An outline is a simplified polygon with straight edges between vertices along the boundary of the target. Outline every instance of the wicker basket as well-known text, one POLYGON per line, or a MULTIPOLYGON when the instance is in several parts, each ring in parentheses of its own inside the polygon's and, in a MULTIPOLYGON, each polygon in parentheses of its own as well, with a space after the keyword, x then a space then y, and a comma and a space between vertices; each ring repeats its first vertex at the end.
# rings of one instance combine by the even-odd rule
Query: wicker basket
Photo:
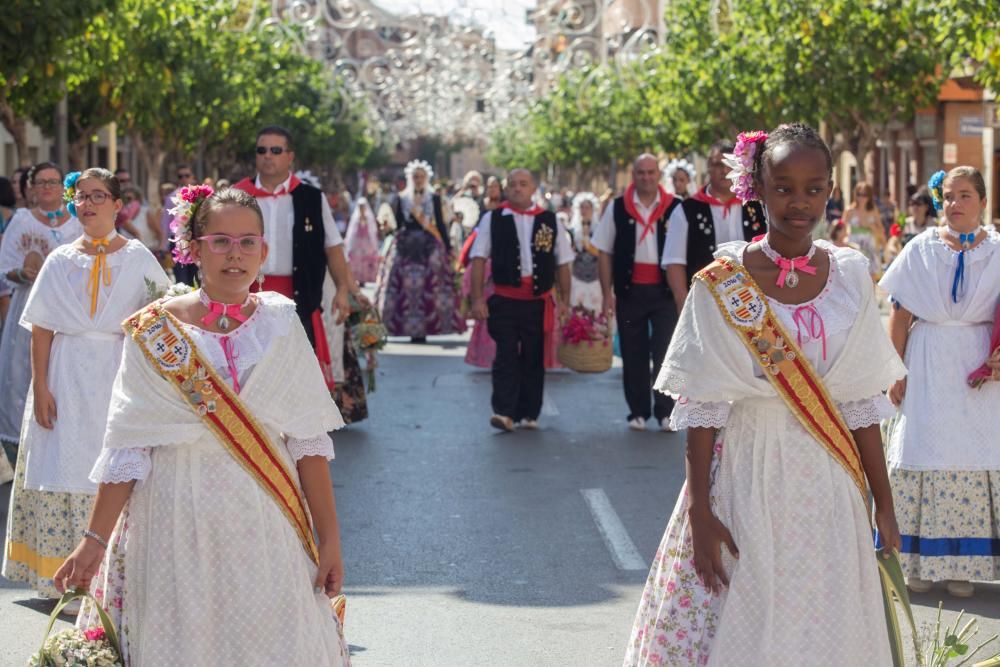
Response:
POLYGON ((572 370, 579 372, 599 373, 608 371, 612 365, 613 348, 609 339, 601 343, 577 343, 571 344, 563 343, 559 345, 557 354, 559 362, 564 366, 572 370))

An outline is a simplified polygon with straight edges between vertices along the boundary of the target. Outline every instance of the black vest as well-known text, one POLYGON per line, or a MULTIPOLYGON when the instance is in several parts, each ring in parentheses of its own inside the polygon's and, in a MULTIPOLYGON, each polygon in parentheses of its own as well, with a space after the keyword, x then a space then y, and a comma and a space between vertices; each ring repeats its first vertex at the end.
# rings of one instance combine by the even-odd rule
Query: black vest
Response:
MULTIPOLYGON (((512 215, 503 216, 501 209, 495 209, 491 215, 490 223, 492 276, 495 284, 516 287, 520 286, 522 272, 520 248, 516 225, 512 215)), ((539 296, 551 290, 555 282, 556 264, 555 249, 559 232, 555 216, 551 211, 544 211, 535 216, 531 236, 532 240, 533 284, 533 294, 539 296)))
MULTIPOLYGON (((695 274, 714 260, 714 253, 717 247, 711 205, 693 198, 683 200, 682 206, 688 223, 688 230, 686 254, 686 270, 689 286, 695 274)), ((767 228, 762 206, 757 202, 749 202, 742 207, 743 215, 743 235, 745 241, 750 242, 754 237, 764 234, 767 228)))
MULTIPOLYGON (((612 269, 615 294, 620 297, 626 295, 631 288, 636 254, 636 225, 641 224, 629 215, 626 209, 624 195, 613 199, 613 217, 615 228, 615 238, 612 259, 612 269)), ((667 221, 676 207, 681 205, 681 200, 675 198, 656 222, 657 246, 657 265, 662 257, 667 229, 667 221)), ((669 286, 663 281, 664 290, 669 292, 669 286)))
MULTIPOLYGON (((432 194, 432 201, 434 222, 447 252, 451 252, 450 238, 444 223, 441 198, 438 194, 432 194)), ((401 198, 397 196, 395 204, 395 212, 396 218, 399 222, 399 229, 416 230, 422 230, 424 229, 416 219, 410 216, 404 218, 402 210, 401 198)))
POLYGON ((294 222, 292 235, 293 295, 297 311, 311 343, 316 345, 312 324, 312 312, 322 308, 323 285, 328 266, 325 245, 325 234, 322 204, 323 193, 317 188, 305 183, 300 183, 291 193, 294 212, 294 222))

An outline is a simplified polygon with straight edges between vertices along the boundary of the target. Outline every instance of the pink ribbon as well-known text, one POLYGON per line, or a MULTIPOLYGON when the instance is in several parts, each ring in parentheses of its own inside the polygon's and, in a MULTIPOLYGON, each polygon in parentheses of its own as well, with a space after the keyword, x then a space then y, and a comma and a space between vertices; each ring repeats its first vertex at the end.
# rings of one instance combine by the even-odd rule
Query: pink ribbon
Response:
POLYGON ((210 312, 201 319, 201 322, 207 326, 211 325, 224 315, 227 317, 232 318, 240 322, 246 322, 248 318, 241 313, 243 304, 224 304, 220 302, 210 301, 206 306, 210 312))
POLYGON ((817 268, 808 266, 809 257, 803 256, 790 260, 780 256, 777 261, 780 271, 776 284, 779 287, 784 287, 787 274, 793 270, 813 275, 817 275, 817 268))
POLYGON ((221 338, 220 342, 228 367, 232 380, 234 390, 237 394, 241 391, 238 378, 238 370, 236 364, 236 359, 240 358, 238 352, 229 336, 221 338))
MULTIPOLYGON (((802 347, 802 331, 804 327, 809 337, 813 339, 821 339, 822 343, 822 357, 825 361, 827 357, 827 341, 825 331, 825 324, 823 318, 812 304, 808 304, 799 307, 794 311, 793 318, 797 328, 797 341, 799 346, 802 347)), ((814 269, 811 273, 816 273, 814 269)))

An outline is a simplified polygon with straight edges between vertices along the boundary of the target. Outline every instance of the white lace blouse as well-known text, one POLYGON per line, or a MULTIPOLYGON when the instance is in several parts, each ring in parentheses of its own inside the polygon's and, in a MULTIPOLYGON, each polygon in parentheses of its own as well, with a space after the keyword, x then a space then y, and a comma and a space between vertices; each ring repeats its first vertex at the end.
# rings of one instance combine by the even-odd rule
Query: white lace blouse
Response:
MULTIPOLYGON (((186 323, 182 324, 203 356, 222 377, 232 383, 230 366, 223 349, 222 341, 227 338, 233 350, 233 356, 240 385, 244 384, 254 368, 261 360, 273 340, 287 334, 291 321, 286 317, 281 317, 279 311, 258 306, 249 318, 237 328, 225 334, 214 333, 186 323)), ((97 483, 119 483, 148 478, 152 464, 149 447, 131 448, 103 449, 90 475, 90 479, 97 483)), ((293 460, 297 461, 306 456, 323 456, 330 460, 334 459, 334 448, 328 433, 320 433, 306 438, 285 437, 285 444, 293 460)))
MULTIPOLYGON (((816 246, 829 254, 831 261, 830 272, 825 289, 814 299, 802 304, 784 304, 768 296, 768 304, 821 377, 825 375, 844 349, 851 328, 859 315, 862 295, 858 291, 857 281, 851 279, 845 268, 845 262, 868 262, 860 253, 848 248, 839 248, 821 240, 816 246)), ((730 402, 694 402, 680 396, 670 417, 671 428, 678 430, 694 427, 723 428, 728 420, 731 406, 730 402)), ((860 400, 838 403, 848 428, 854 430, 877 424, 883 419, 893 416, 896 410, 883 393, 860 400)), ((738 254, 741 258, 747 244, 742 244, 738 254)), ((755 375, 763 377, 762 371, 756 366, 755 375)))

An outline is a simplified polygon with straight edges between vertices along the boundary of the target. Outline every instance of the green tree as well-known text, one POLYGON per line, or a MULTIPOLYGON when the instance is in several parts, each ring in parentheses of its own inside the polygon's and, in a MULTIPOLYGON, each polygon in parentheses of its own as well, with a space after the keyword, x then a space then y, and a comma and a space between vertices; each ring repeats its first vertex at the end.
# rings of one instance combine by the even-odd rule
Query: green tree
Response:
POLYGON ((65 43, 84 32, 91 17, 117 6, 116 0, 48 0, 41 2, 34 0, 8 0, 4 5, 4 20, 0 22, 0 83, 0 121, 14 139, 19 163, 26 160, 26 122, 31 117, 37 117, 49 110, 64 91, 63 84, 65 57, 65 43))

